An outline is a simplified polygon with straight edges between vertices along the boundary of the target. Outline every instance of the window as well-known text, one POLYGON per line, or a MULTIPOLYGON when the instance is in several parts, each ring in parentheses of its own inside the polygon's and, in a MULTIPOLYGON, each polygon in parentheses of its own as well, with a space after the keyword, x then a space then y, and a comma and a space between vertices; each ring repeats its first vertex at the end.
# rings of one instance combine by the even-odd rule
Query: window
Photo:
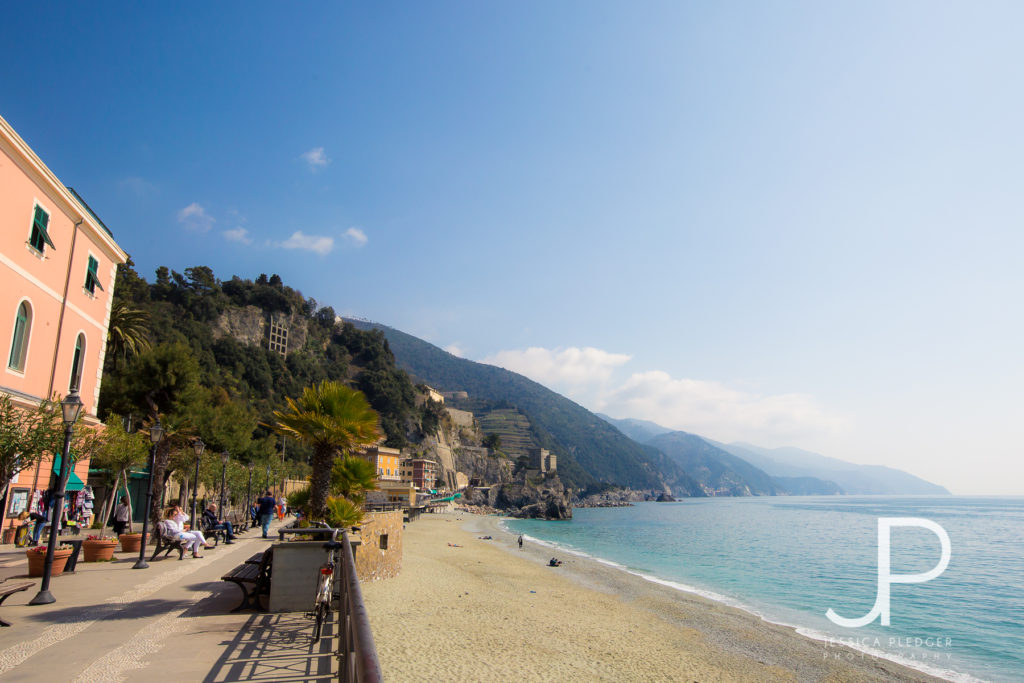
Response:
POLYGON ((19 306, 16 316, 9 360, 8 367, 19 372, 24 371, 27 352, 29 335, 31 327, 31 309, 27 301, 23 301, 19 306))
POLYGON ((85 345, 85 335, 80 333, 77 337, 74 352, 72 366, 71 377, 69 385, 69 391, 79 390, 81 386, 81 380, 83 372, 83 361, 85 345))
POLYGON ((47 231, 49 219, 49 214, 37 205, 35 208, 33 222, 30 236, 29 243, 33 248, 42 253, 47 245, 55 249, 55 247, 49 236, 47 231))
POLYGON ((381 534, 379 538, 379 545, 380 549, 385 550, 388 548, 388 534, 381 534))
POLYGON ((98 261, 91 254, 88 259, 88 265, 84 288, 91 294, 95 294, 95 290, 97 287, 102 291, 104 290, 99 280, 97 272, 98 268, 98 261))

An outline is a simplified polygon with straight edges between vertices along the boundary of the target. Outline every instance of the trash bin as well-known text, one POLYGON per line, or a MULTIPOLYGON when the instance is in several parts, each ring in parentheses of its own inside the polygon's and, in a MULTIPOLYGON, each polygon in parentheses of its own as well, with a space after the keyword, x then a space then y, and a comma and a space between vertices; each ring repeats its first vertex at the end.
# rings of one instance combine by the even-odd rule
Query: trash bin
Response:
POLYGON ((84 539, 70 539, 66 540, 62 539, 60 541, 61 544, 73 545, 73 550, 66 562, 64 572, 74 572, 76 567, 77 561, 79 557, 84 539))

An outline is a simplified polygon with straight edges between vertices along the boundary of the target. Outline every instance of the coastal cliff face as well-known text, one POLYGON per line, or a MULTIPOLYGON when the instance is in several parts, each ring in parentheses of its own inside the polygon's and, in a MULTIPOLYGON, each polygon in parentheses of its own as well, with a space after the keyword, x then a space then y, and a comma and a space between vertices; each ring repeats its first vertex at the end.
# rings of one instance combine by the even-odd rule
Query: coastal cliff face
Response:
POLYGON ((533 518, 555 520, 572 519, 572 503, 570 494, 556 475, 552 475, 539 482, 534 482, 522 477, 513 482, 491 487, 488 497, 488 504, 492 507, 518 518, 533 518))

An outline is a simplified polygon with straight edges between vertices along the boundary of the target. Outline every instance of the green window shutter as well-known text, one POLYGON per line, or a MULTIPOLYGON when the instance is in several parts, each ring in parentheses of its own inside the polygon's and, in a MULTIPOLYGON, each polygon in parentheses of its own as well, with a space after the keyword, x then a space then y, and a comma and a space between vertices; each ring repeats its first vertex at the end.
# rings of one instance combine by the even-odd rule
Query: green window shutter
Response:
POLYGON ((48 234, 48 230, 49 215, 40 207, 36 205, 33 223, 33 231, 31 241, 33 246, 43 252, 43 243, 47 244, 55 250, 55 246, 48 234))
POLYGON ((98 269, 98 262, 94 257, 90 256, 88 262, 88 268, 86 278, 85 286, 90 292, 94 292, 94 288, 98 287, 101 291, 105 291, 99 280, 97 271, 98 269))
POLYGON ((23 301, 17 312, 8 366, 15 370, 22 371, 24 364, 26 335, 29 316, 27 306, 23 301))

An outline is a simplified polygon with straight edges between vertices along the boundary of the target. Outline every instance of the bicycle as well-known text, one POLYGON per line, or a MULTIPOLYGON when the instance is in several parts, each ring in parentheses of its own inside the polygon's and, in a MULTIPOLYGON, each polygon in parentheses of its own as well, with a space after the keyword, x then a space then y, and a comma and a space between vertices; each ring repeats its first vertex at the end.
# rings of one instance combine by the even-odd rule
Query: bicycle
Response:
MULTIPOLYGON (((334 529, 330 541, 324 544, 324 549, 328 551, 327 561, 319 568, 318 582, 316 591, 312 616, 314 623, 312 642, 315 643, 319 641, 323 624, 331 612, 334 595, 334 579, 335 569, 339 567, 338 551, 344 544, 337 541, 339 529, 334 529)), ((329 528, 325 523, 320 528, 329 528)))

